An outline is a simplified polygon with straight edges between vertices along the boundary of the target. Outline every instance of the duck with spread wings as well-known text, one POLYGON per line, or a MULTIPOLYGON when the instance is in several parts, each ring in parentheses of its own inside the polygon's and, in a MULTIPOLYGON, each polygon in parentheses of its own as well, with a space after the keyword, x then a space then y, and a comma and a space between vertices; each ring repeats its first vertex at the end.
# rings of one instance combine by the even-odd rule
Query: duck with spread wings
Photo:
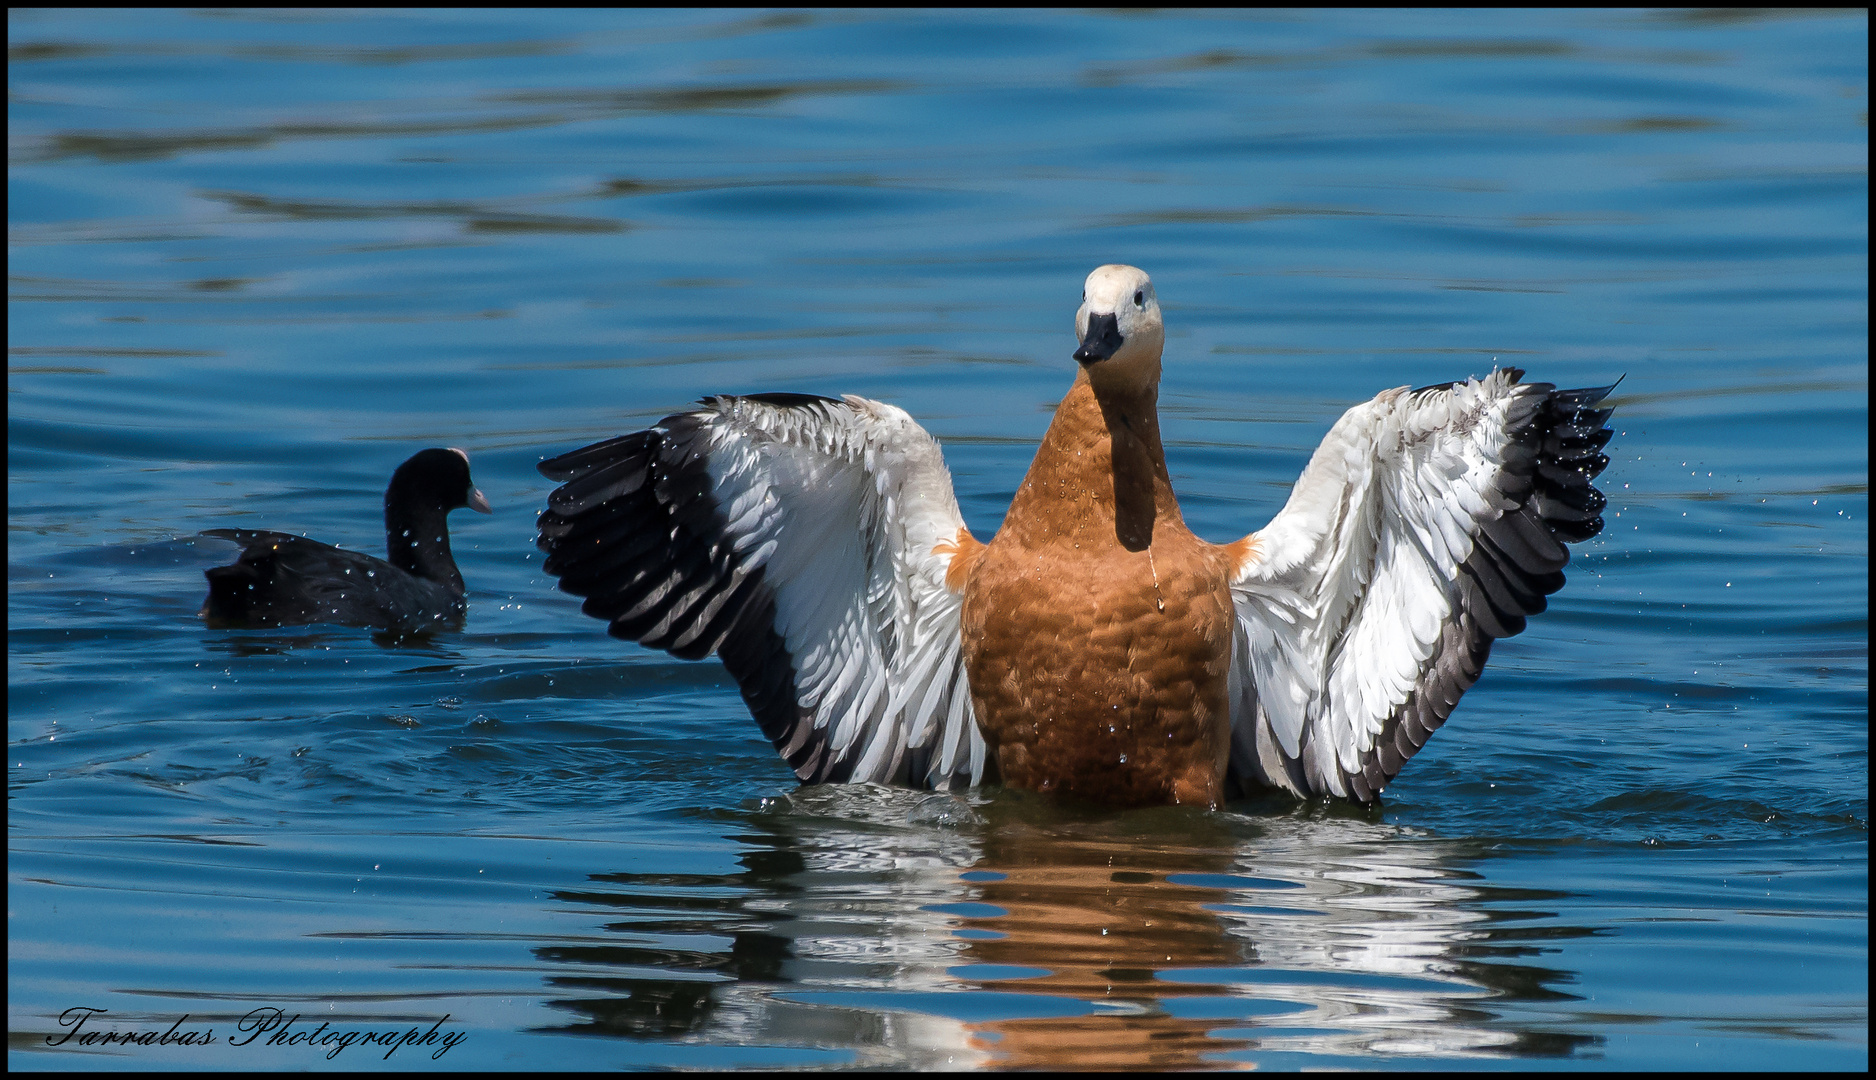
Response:
POLYGON ((777 394, 712 397, 651 427, 542 461, 539 471, 559 482, 538 522, 546 569, 616 636, 689 658, 720 657, 756 720, 803 783, 868 781, 944 789, 993 781, 1118 805, 1187 804, 1212 807, 1260 788, 1373 802, 1479 677, 1495 639, 1517 634, 1563 584, 1568 547, 1598 534, 1609 387, 1563 391, 1511 369, 1422 390, 1391 389, 1349 409, 1330 429, 1280 511, 1264 528, 1228 545, 1209 544, 1187 529, 1169 480, 1156 409, 1165 329, 1151 279, 1135 267, 1108 264, 1090 274, 1076 318, 1076 374, 995 537, 983 544, 966 529, 938 443, 902 409, 865 398, 777 394))

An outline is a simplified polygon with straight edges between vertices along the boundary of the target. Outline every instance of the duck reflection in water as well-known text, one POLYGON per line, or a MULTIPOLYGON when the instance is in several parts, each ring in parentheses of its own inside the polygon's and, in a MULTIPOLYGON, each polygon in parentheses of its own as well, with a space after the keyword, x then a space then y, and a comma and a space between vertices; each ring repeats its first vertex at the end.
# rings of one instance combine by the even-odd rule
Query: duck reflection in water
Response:
POLYGON ((1035 977, 973 979, 985 989, 1059 996, 1095 1004, 1089 1015, 1009 1019, 969 1025, 975 1041, 996 1055, 995 1067, 1016 1069, 1175 1069, 1219 1064, 1218 1054, 1252 1047, 1251 1039, 1216 1036, 1212 1031, 1228 1023, 1216 1008, 1189 1015, 1167 1004, 1180 999, 1226 999, 1234 991, 1225 983, 1163 981, 1157 973, 1168 968, 1233 969, 1255 961, 1255 945, 1231 933, 1211 908, 1239 898, 1230 890, 1182 881, 1232 877, 1237 864, 1231 834, 1216 817, 1175 810, 1141 812, 1125 822, 1098 822, 1051 828, 1016 822, 990 833, 973 877, 997 876, 974 886, 977 901, 1004 910, 1003 916, 963 918, 961 961, 1046 971, 1035 977))
POLYGON ((899 1068, 1215 1068, 1281 1054, 1567 1057, 1589 1037, 1520 1027, 1491 1009, 1494 1004, 1569 997, 1554 988, 1574 974, 1530 963, 1545 942, 1596 932, 1558 924, 1552 912, 1510 909, 1557 896, 1489 886, 1475 868, 1491 854, 1473 845, 1413 836, 1363 817, 1307 811, 1263 819, 1174 807, 1093 815, 1015 791, 979 799, 868 786, 833 785, 799 790, 744 818, 738 869, 723 873, 604 873, 559 899, 606 916, 607 940, 542 946, 541 960, 580 965, 558 1006, 582 1016, 564 1030, 637 1038, 854 1048, 857 1064, 899 1068))

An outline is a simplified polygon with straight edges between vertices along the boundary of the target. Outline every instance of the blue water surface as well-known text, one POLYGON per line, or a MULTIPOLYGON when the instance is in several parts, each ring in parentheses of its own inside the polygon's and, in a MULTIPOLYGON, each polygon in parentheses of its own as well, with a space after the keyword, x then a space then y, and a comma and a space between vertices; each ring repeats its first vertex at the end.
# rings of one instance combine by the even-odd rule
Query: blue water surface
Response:
POLYGON ((176 12, 16 11, 9 14, 9 1064, 16 1068, 1868 1068, 1868 24, 1865 12, 176 12), (1577 547, 1568 585, 1523 635, 1500 642, 1483 679, 1375 809, 1282 802, 1105 813, 1025 793, 797 787, 717 662, 688 663, 611 639, 540 571, 533 523, 551 487, 534 463, 725 392, 857 393, 902 405, 941 439, 971 529, 992 534, 1073 371, 1071 321, 1084 275, 1109 261, 1151 272, 1169 324, 1161 407, 1173 480, 1194 531, 1222 543, 1265 523, 1336 416, 1377 392, 1517 366, 1560 386, 1620 384, 1603 535, 1577 547), (400 641, 345 627, 214 630, 198 619, 208 569, 233 553, 200 529, 265 526, 378 551, 380 495, 396 463, 434 444, 465 448, 495 516, 455 515, 453 541, 471 592, 463 628, 400 641), (385 1048, 328 1036, 382 1030, 458 1039, 385 1048), (82 1031, 176 1036, 144 1046, 67 1038, 82 1031))

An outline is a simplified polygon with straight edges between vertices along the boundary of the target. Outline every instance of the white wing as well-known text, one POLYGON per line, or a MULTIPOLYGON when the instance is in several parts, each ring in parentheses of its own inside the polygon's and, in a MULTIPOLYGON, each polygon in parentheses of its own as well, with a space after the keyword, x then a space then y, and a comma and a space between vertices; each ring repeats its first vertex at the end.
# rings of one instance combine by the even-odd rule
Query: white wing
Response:
POLYGON ((1326 436, 1276 518, 1245 541, 1231 588, 1238 622, 1231 669, 1232 773, 1240 787, 1255 782, 1307 796, 1331 794, 1370 802, 1441 723, 1481 672, 1493 639, 1517 634, 1563 583, 1569 543, 1597 534, 1604 498, 1590 483, 1609 461, 1599 452, 1612 434, 1603 426, 1611 411, 1592 408, 1614 387, 1558 392, 1551 384, 1520 384, 1522 372, 1507 368, 1482 379, 1419 390, 1394 389, 1347 411, 1326 436))
POLYGON ((716 652, 735 678, 754 717, 804 783, 872 781, 944 788, 983 780, 987 753, 974 716, 960 652, 961 595, 945 579, 959 544, 971 546, 937 442, 902 409, 866 399, 767 394, 705 399, 698 411, 669 416, 653 428, 589 446, 539 464, 542 474, 562 482, 539 519, 539 544, 563 590, 587 598, 583 612, 609 621, 609 633, 694 660, 716 652))

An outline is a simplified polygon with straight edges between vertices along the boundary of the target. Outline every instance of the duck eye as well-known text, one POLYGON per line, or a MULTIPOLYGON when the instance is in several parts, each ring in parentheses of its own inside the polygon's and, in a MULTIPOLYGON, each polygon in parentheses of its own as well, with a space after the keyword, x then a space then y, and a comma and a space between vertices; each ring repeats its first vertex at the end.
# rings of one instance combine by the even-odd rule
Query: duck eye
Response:
POLYGON ((1137 307, 1144 309, 1144 290, 1134 293, 1133 301, 1137 307))

